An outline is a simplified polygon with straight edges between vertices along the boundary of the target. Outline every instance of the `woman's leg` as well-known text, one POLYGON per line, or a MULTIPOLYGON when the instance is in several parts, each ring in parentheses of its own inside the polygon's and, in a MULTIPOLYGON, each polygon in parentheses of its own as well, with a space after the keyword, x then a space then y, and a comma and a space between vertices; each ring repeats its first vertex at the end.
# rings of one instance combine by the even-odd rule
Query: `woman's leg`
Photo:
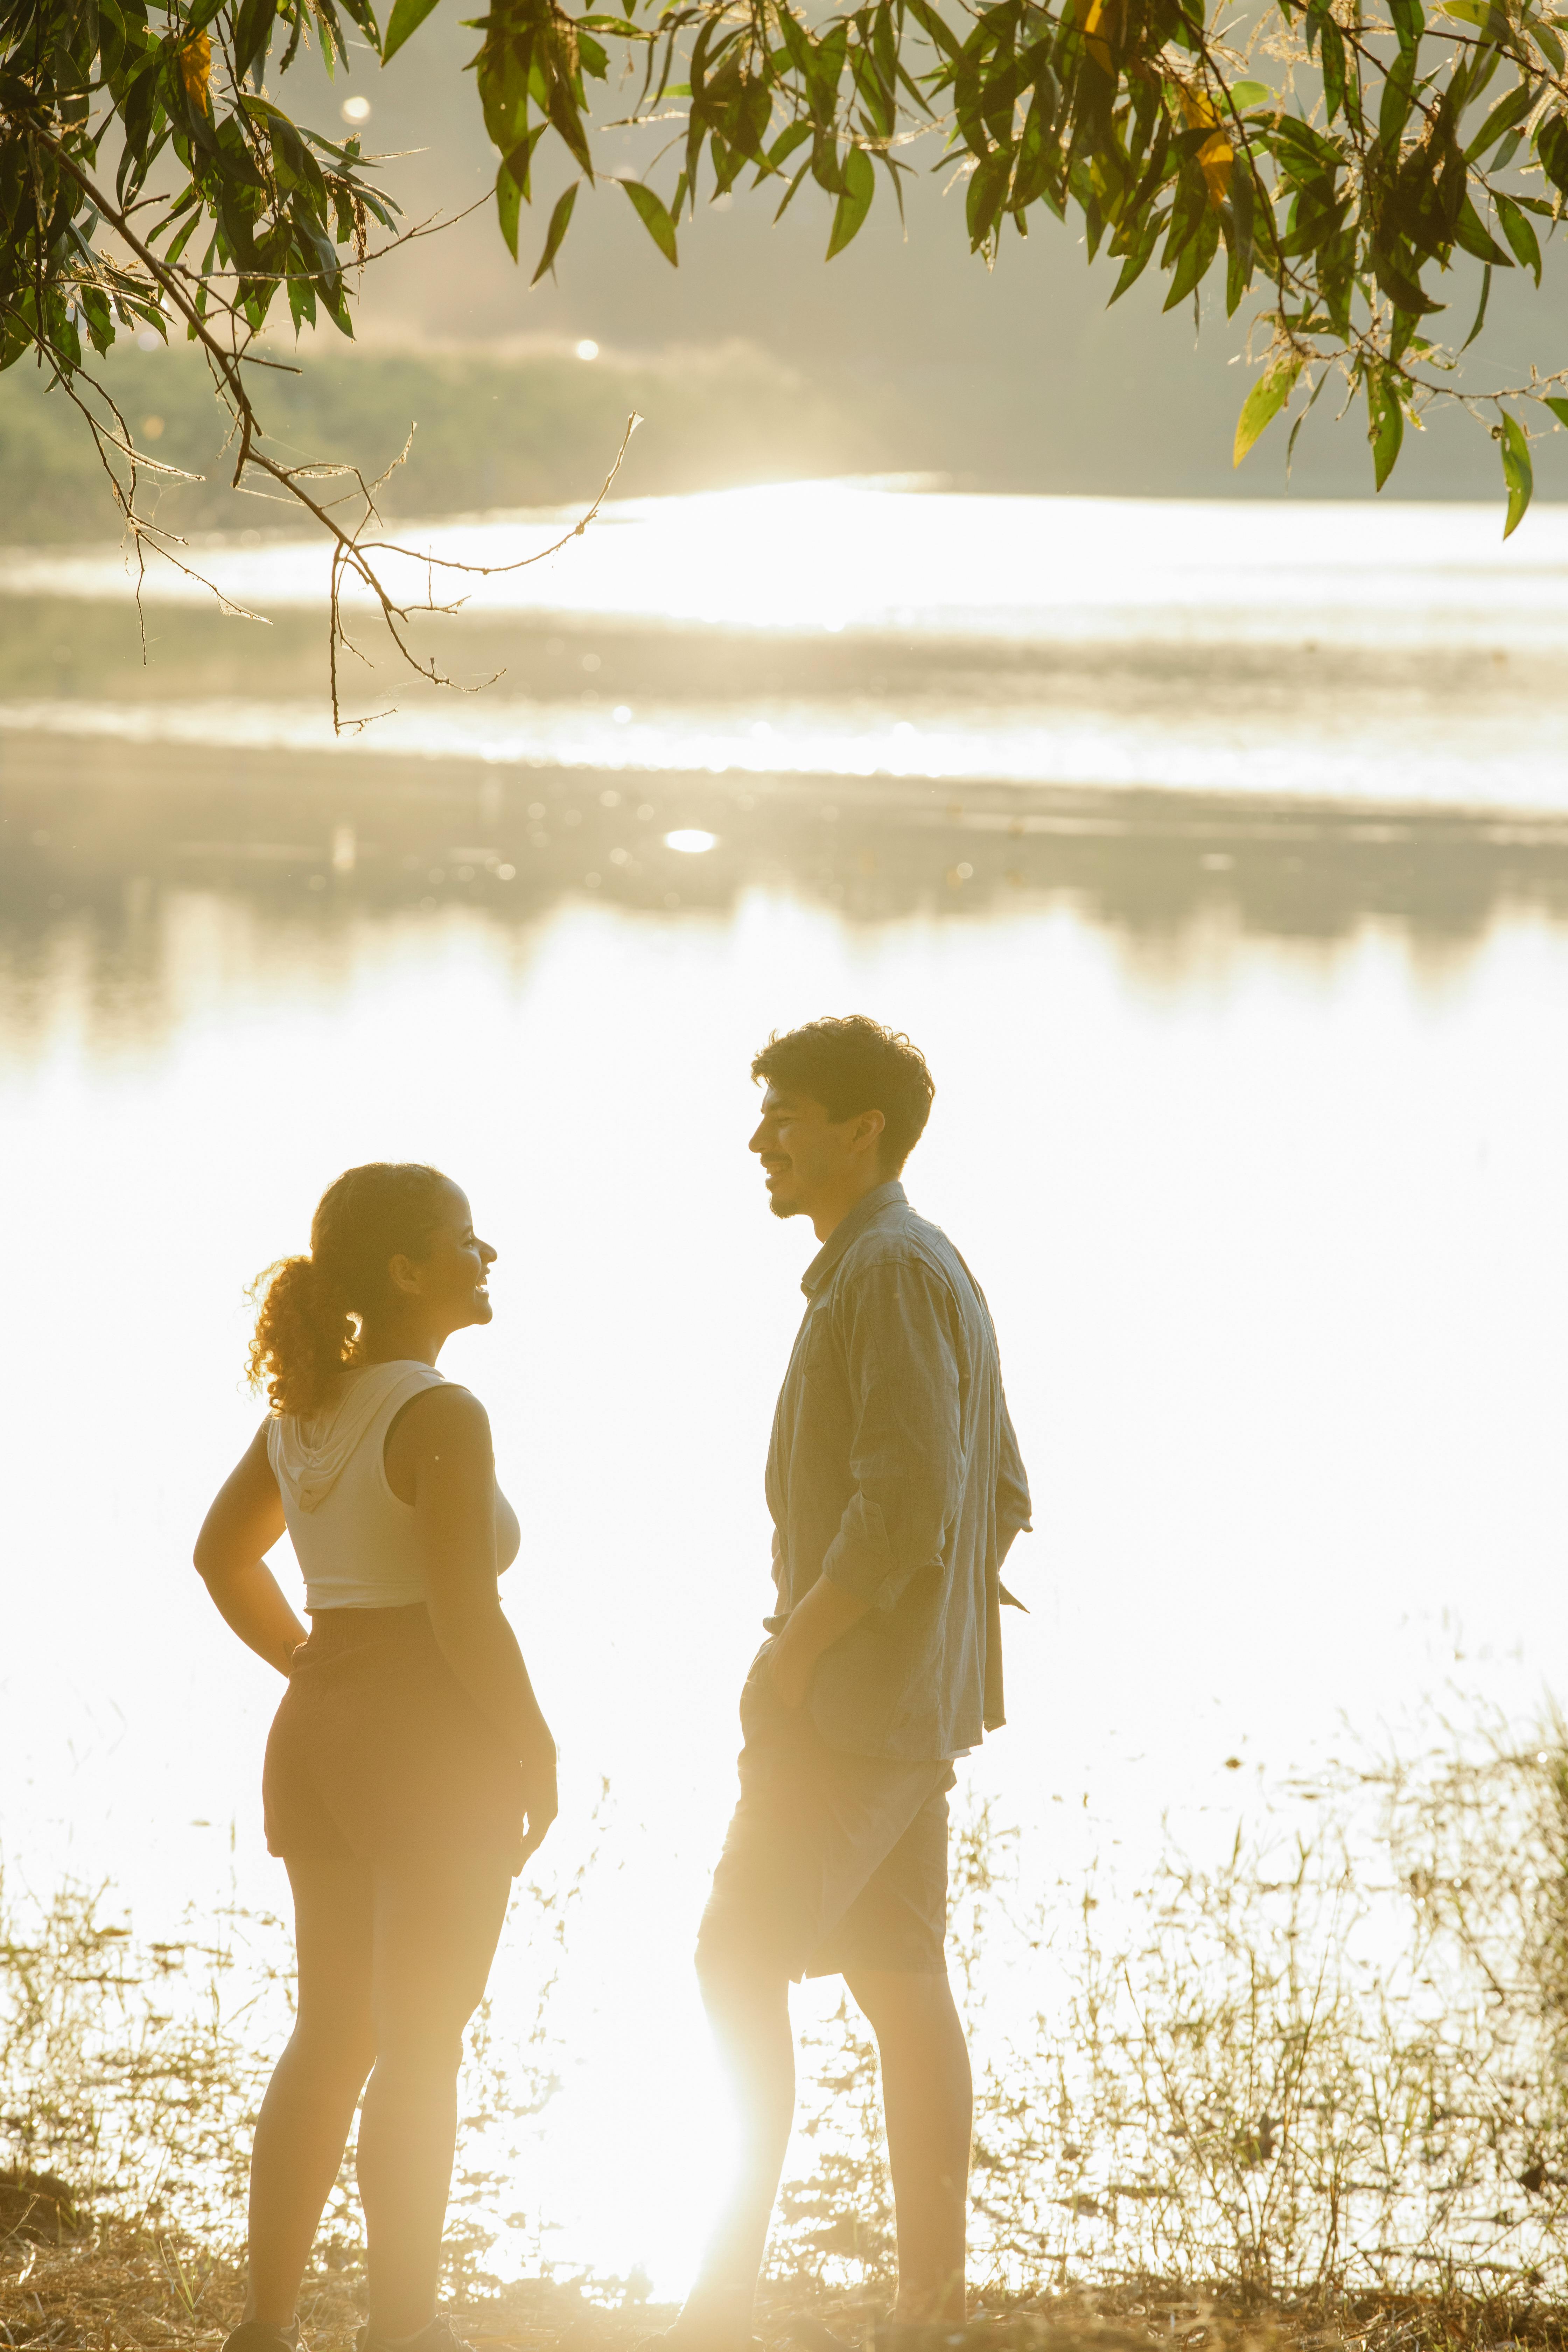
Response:
POLYGON ((323 2208, 337 2176, 357 2102, 374 2057, 371 2003, 374 1906, 370 1873, 344 1850, 341 1855, 289 1860, 295 1909, 298 1985, 296 2027, 272 2074, 258 2121, 251 2164, 249 2218, 249 2273, 245 2316, 287 2326, 295 2312, 300 2284, 323 2208))
POLYGON ((456 2137, 457 2084, 466 2024, 481 2000, 510 1897, 511 1876, 508 1863, 477 1856, 446 1855, 379 1865, 376 1869, 373 1984, 375 2063, 364 2101, 358 2138, 358 2182, 367 2226, 372 2330, 379 2336, 411 2336, 434 2317, 442 2236, 456 2137))

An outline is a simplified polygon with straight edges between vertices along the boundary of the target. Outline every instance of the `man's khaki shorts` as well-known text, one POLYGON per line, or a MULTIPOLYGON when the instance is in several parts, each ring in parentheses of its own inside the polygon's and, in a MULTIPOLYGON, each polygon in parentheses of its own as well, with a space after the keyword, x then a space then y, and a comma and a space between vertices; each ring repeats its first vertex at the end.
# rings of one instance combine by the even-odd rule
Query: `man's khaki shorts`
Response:
POLYGON ((787 1710, 773 1693, 765 1650, 753 1665, 742 1695, 741 1795, 721 1851, 698 1940, 700 1970, 733 1955, 783 1962, 791 1979, 866 1970, 945 1974, 948 1796, 956 1778, 949 1759, 910 1762, 838 1750, 823 1740, 805 1708, 787 1710))

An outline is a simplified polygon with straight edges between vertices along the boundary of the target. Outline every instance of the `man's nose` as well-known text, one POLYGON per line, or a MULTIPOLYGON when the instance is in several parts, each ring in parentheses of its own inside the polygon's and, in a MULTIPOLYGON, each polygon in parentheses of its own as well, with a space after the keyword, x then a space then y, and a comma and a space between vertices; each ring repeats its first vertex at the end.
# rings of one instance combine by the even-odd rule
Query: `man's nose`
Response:
POLYGON ((750 1139, 748 1149, 752 1151, 760 1154, 765 1147, 765 1139, 763 1128, 761 1124, 750 1139))

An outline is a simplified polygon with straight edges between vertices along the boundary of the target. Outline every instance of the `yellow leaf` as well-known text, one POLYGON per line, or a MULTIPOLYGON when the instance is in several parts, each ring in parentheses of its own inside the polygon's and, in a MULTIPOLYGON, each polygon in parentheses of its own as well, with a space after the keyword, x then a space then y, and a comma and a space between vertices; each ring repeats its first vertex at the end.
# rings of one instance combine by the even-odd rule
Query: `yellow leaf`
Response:
MULTIPOLYGON (((1233 150, 1224 132, 1215 127, 1213 136, 1198 150, 1197 160, 1206 184, 1211 205, 1216 209, 1226 200, 1235 158, 1233 150)), ((1218 125, 1221 118, 1215 106, 1205 90, 1181 86, 1176 93, 1183 118, 1190 129, 1218 125)))
POLYGON ((1082 29, 1086 47, 1096 64, 1110 77, 1114 78, 1117 70, 1114 54, 1110 43, 1117 37, 1121 0, 1090 0, 1090 4, 1082 19, 1082 29))
POLYGON ((188 99, 194 106, 205 111, 211 68, 211 42, 205 31, 196 31, 186 39, 178 52, 181 77, 188 99))
POLYGON ((1234 152, 1223 133, 1216 131, 1199 150, 1197 159, 1208 189, 1211 205, 1217 209, 1226 199, 1234 162, 1234 152))

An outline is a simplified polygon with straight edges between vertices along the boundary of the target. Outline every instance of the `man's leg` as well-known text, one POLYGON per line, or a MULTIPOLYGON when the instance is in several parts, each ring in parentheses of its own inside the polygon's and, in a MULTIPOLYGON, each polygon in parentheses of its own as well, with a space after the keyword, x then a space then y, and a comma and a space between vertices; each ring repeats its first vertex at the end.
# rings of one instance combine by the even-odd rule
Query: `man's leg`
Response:
POLYGON ((964 2315, 967 2189, 973 2116, 972 2074, 966 2042, 945 1972, 901 1973, 858 1967, 846 1973, 850 1991, 876 2033, 880 2055, 884 2112, 896 2206, 899 2270, 896 2319, 910 2323, 963 2321, 964 2315))
POLYGON ((679 2323, 680 2336, 727 2352, 751 2336, 754 2296, 791 2129, 795 2092, 795 2057, 785 1965, 705 1927, 696 1956, 702 1997, 737 2109, 738 2143, 733 2180, 679 2323))

